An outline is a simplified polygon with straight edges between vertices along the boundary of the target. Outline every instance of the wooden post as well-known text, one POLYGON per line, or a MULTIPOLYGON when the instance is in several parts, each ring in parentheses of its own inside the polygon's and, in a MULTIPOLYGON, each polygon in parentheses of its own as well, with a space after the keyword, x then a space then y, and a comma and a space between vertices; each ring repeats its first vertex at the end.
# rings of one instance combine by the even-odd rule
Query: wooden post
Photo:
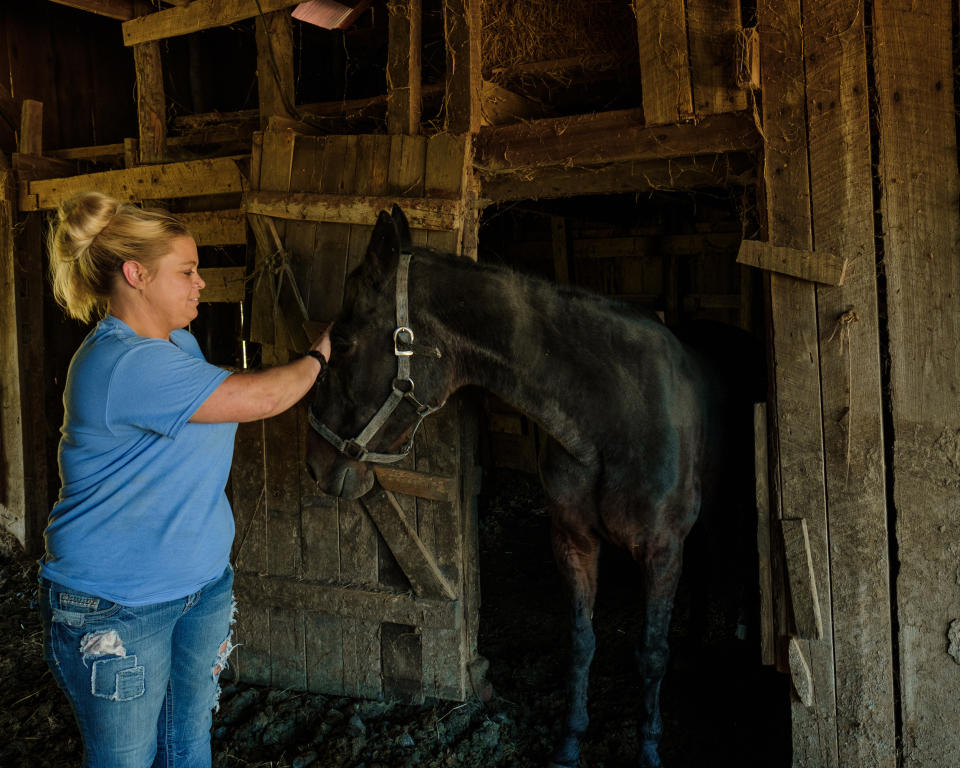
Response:
MULTIPOLYGON (((833 768, 838 766, 829 570, 816 303, 813 283, 772 273, 769 278, 769 331, 773 341, 772 372, 776 406, 767 414, 776 435, 781 515, 786 518, 804 517, 808 528, 812 563, 817 583, 824 639, 797 641, 812 675, 812 706, 795 697, 791 700, 794 764, 833 768)), ((812 240, 806 128, 801 15, 798 0, 761 0, 758 4, 763 83, 763 122, 766 145, 763 170, 768 239, 773 244, 811 251, 812 240)))
POLYGON ((448 131, 455 133, 472 133, 477 131, 481 124, 481 36, 482 32, 480 0, 445 0, 443 5, 445 34, 447 47, 446 114, 445 124, 448 131))
POLYGON ((42 152, 43 105, 40 101, 25 99, 22 104, 20 126, 20 134, 18 144, 18 151, 22 154, 41 156, 42 152))
POLYGON ((387 79, 387 132, 391 134, 402 134, 415 135, 419 133, 422 89, 421 70, 422 0, 406 0, 388 4, 389 20, 388 56, 386 75, 387 79))
POLYGON ((288 11, 279 11, 258 16, 256 20, 257 65, 260 125, 260 129, 266 129, 270 116, 295 117, 295 100, 292 25, 288 11))
MULTIPOLYGON (((890 577, 886 505, 883 415, 870 138, 865 18, 860 0, 812 0, 804 3, 803 42, 814 251, 835 254, 847 265, 841 286, 816 286, 828 532, 830 593, 836 708, 838 762, 842 766, 869 765, 878 768, 895 768, 897 741, 893 682, 890 577)), ((825 588, 821 568, 816 577, 821 593, 825 588)), ((957 761, 937 757, 945 766, 957 761)), ((956 206, 949 212, 956 220, 956 206)))
POLYGON ((690 75, 686 18, 683 0, 632 0, 637 22, 644 115, 647 125, 670 124, 693 116, 693 108, 690 75))
MULTIPOLYGON (((139 147, 141 164, 162 163, 166 154, 166 111, 160 43, 155 41, 143 43, 133 46, 137 88, 137 106, 139 125, 139 147)), ((146 15, 150 9, 149 3, 138 0, 137 9, 140 15, 146 15)))
POLYGON ((902 767, 960 764, 960 745, 956 725, 960 717, 960 666, 948 654, 947 628, 960 614, 956 544, 960 537, 960 485, 957 480, 960 437, 960 368, 960 313, 957 309, 960 281, 958 201, 960 193, 957 164, 951 19, 957 8, 955 0, 934 0, 921 4, 898 0, 874 3, 872 21, 877 94, 879 101, 879 171, 882 191, 883 251, 889 340, 891 431, 886 437, 892 444, 892 489, 899 568, 894 586, 902 721, 902 767))
MULTIPOLYGON (((42 529, 49 511, 47 496, 46 430, 44 394, 43 289, 43 265, 41 221, 39 214, 28 215, 22 223, 16 221, 17 200, 9 160, 0 152, 0 459, 0 525, 15 535, 28 552, 35 555, 42 551, 42 529)), ((39 149, 39 134, 43 124, 29 118, 30 133, 21 136, 21 148, 39 149)))

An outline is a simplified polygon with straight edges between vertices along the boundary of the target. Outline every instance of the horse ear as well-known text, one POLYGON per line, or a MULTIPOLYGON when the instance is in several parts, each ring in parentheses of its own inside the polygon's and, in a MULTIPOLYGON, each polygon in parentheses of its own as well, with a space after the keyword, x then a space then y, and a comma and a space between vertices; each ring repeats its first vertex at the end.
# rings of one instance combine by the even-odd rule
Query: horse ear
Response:
POLYGON ((394 220, 386 211, 380 211, 367 249, 366 260, 380 275, 384 275, 396 261, 400 250, 400 240, 394 220))
POLYGON ((391 212, 391 216, 394 222, 399 236, 400 244, 402 250, 410 250, 412 243, 410 230, 407 218, 398 204, 394 203, 391 212))

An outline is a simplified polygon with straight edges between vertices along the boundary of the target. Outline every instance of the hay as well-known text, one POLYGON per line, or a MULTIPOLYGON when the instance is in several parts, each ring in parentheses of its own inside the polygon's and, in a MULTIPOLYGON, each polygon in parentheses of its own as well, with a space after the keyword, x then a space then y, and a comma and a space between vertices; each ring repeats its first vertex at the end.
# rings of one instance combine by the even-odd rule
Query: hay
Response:
POLYGON ((560 4, 553 0, 482 0, 483 19, 482 54, 484 73, 491 73, 528 63, 593 57, 622 52, 625 58, 636 60, 637 41, 636 20, 629 0, 568 0, 560 4))

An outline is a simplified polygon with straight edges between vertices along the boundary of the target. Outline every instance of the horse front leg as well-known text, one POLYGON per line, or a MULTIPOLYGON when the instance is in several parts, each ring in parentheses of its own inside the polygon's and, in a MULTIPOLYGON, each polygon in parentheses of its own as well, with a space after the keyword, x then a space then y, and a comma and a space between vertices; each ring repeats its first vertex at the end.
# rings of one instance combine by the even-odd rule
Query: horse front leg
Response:
POLYGON ((548 768, 571 768, 578 765, 581 743, 589 721, 587 709, 589 670, 594 655, 596 643, 592 621, 597 588, 598 559, 600 546, 598 537, 589 532, 572 532, 553 526, 553 546, 556 562, 569 590, 571 616, 571 654, 566 687, 566 709, 560 741, 552 755, 548 768))
POLYGON ((642 545, 634 554, 643 572, 643 592, 645 600, 642 629, 637 645, 637 657, 641 681, 641 704, 639 734, 641 743, 638 764, 642 768, 662 768, 658 750, 663 728, 660 704, 660 690, 669 659, 668 635, 674 600, 682 568, 682 539, 652 542, 642 545))

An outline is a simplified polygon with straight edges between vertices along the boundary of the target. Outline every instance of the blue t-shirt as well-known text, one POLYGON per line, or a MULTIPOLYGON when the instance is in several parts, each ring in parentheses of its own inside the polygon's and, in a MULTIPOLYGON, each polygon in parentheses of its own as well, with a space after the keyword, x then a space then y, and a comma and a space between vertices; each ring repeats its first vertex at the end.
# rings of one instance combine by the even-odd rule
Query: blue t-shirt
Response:
POLYGON ((41 564, 41 575, 57 583, 129 606, 175 600, 195 592, 226 569, 234 533, 234 521, 225 491, 232 460, 236 423, 198 424, 188 419, 230 373, 206 362, 194 337, 186 330, 174 331, 168 340, 141 337, 119 319, 107 315, 85 339, 70 363, 64 395, 65 415, 59 449, 61 492, 45 530, 46 554, 41 564))

